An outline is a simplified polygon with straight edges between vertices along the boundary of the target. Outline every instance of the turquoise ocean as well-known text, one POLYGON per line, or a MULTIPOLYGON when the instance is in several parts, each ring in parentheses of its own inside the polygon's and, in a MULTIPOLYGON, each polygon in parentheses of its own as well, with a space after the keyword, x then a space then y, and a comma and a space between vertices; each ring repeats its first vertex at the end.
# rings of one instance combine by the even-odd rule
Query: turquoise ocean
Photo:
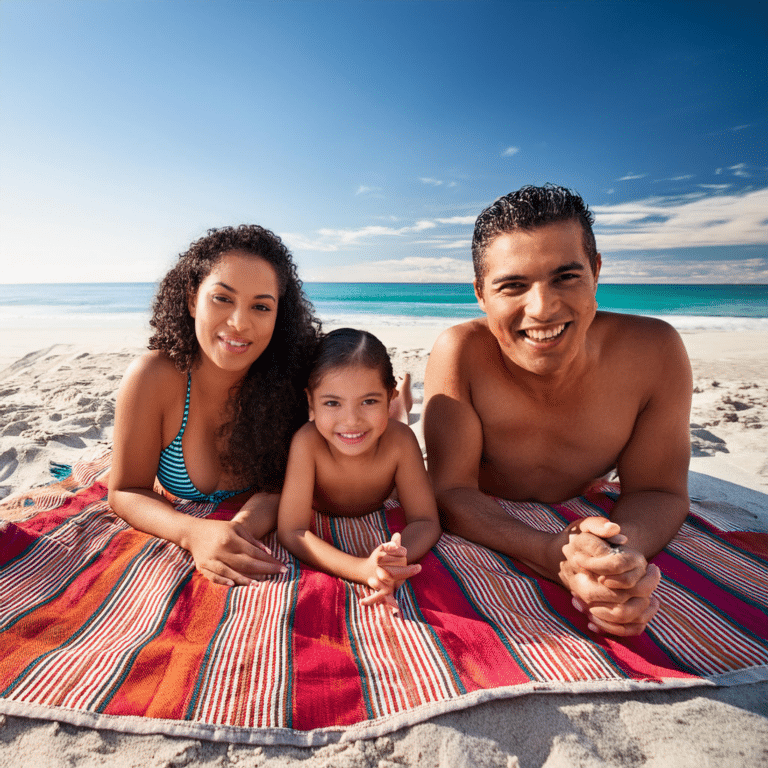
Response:
MULTIPOLYGON (((344 324, 359 327, 370 325, 446 325, 482 315, 470 285, 449 283, 305 283, 305 289, 322 321, 330 325, 344 324)), ((682 331, 705 330, 768 330, 768 285, 612 284, 600 284, 597 297, 601 309, 663 318, 682 331)), ((30 284, 0 285, 0 327, 118 327, 146 323, 156 285, 152 283, 79 283, 75 284, 30 284)))

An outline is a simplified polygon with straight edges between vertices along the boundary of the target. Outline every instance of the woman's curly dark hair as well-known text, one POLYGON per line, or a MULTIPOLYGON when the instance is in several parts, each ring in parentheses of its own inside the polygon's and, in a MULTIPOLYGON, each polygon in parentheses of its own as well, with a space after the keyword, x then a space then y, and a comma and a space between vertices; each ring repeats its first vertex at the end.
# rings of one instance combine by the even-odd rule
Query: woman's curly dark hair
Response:
POLYGON ((206 236, 194 242, 162 280, 153 303, 153 312, 150 324, 154 329, 148 348, 165 352, 180 372, 190 372, 198 358, 199 349, 194 320, 188 311, 188 301, 226 252, 235 250, 246 252, 267 261, 275 269, 280 290, 275 327, 271 340, 264 352, 250 367, 232 400, 230 420, 221 430, 230 437, 221 460, 230 472, 257 491, 279 491, 282 486, 290 441, 293 434, 308 419, 306 398, 303 391, 320 330, 320 324, 304 292, 290 253, 277 235, 257 225, 242 225, 209 230, 206 236))

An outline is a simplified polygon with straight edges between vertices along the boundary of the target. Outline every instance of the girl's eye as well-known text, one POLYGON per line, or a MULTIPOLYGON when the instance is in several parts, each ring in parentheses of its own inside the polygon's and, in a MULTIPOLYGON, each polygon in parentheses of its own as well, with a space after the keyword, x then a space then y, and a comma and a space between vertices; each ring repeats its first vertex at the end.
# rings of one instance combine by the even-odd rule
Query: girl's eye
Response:
POLYGON ((325 406, 331 407, 335 407, 339 405, 338 401, 332 400, 328 400, 322 403, 325 406))
POLYGON ((368 398, 363 401, 363 405, 374 405, 378 403, 379 402, 377 399, 373 398, 368 398))

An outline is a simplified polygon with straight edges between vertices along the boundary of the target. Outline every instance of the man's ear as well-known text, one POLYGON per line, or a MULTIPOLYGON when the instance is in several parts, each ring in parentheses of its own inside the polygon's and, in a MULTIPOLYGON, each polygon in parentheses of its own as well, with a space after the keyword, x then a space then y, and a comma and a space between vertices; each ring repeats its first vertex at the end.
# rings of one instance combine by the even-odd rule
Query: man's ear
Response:
POLYGON ((307 398, 308 408, 309 421, 314 421, 314 413, 312 405, 312 402, 309 390, 306 387, 304 391, 307 398))
POLYGON ((485 304, 483 295, 482 290, 482 283, 476 278, 473 282, 474 291, 479 305, 482 311, 485 312, 485 304))
POLYGON ((595 283, 597 284, 602 264, 602 258, 599 252, 596 255, 596 261, 594 273, 595 283))

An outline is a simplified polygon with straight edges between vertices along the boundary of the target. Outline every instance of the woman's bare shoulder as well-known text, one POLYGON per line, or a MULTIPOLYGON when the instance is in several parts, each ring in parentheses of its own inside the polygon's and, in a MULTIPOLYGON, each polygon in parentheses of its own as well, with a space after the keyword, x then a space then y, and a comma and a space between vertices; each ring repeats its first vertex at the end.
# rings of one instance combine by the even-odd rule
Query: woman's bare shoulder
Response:
POLYGON ((180 388, 186 386, 186 374, 178 371, 168 356, 163 352, 155 350, 146 352, 132 362, 126 371, 121 386, 121 390, 136 394, 144 394, 151 393, 155 399, 167 395, 173 397, 180 388))

